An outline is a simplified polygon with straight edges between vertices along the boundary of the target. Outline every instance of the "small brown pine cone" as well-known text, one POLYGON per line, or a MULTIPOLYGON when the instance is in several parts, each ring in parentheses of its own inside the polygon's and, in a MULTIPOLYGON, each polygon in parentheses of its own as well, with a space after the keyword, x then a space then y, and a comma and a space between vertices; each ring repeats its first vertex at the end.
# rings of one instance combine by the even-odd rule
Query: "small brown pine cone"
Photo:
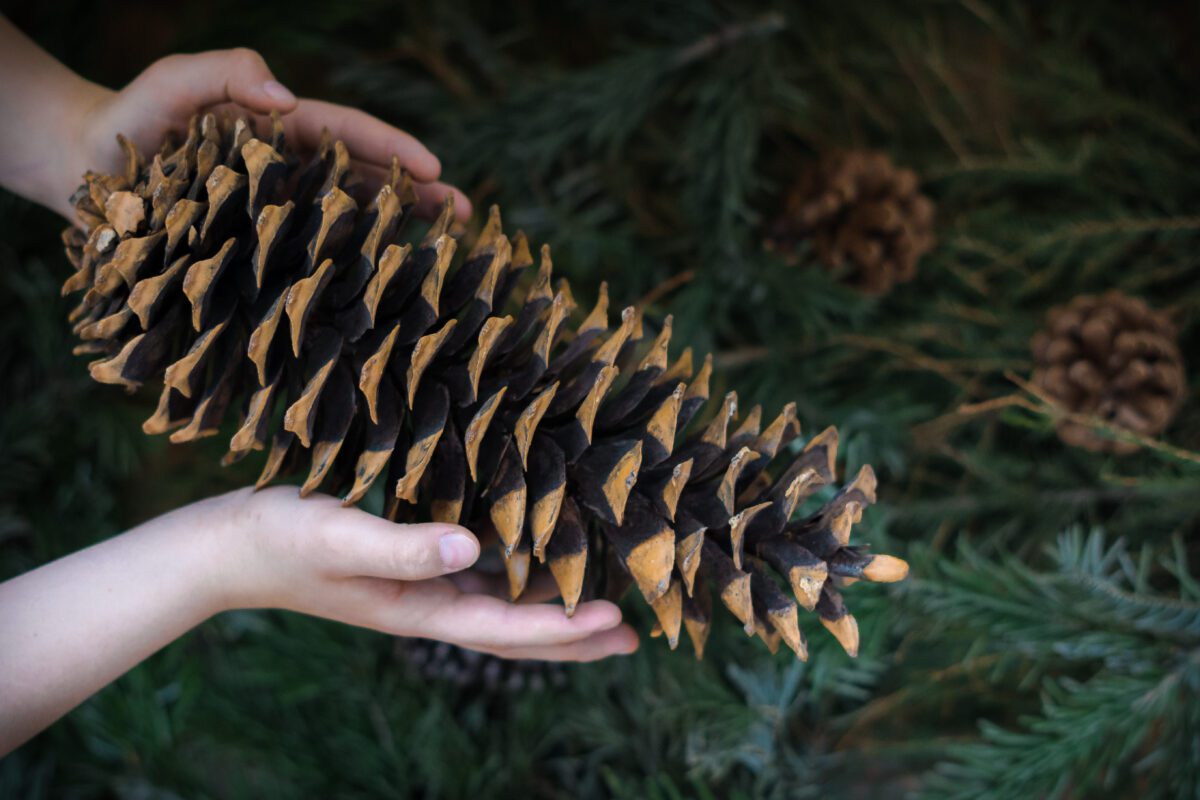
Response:
POLYGON ((818 258, 829 270, 849 267, 846 281, 867 293, 881 294, 914 277, 918 261, 934 246, 933 226, 935 209, 931 200, 919 192, 919 182, 913 170, 896 168, 884 152, 857 150, 830 154, 808 169, 788 193, 783 211, 772 226, 767 239, 767 248, 783 254, 793 254, 801 240, 811 240, 818 258))
MULTIPOLYGON (((1186 380, 1175 328, 1165 314, 1149 307, 1143 300, 1112 291, 1102 295, 1080 295, 1064 306, 1055 307, 1047 314, 1045 327, 1030 340, 1035 364, 1033 382, 1069 411, 1094 416, 1114 426, 1145 435, 1158 435, 1171 423, 1186 393, 1186 380)), ((1136 444, 1105 438, 1089 426, 1063 419, 1057 428, 1061 439, 1068 444, 1102 452, 1127 453, 1138 449, 1136 444)))

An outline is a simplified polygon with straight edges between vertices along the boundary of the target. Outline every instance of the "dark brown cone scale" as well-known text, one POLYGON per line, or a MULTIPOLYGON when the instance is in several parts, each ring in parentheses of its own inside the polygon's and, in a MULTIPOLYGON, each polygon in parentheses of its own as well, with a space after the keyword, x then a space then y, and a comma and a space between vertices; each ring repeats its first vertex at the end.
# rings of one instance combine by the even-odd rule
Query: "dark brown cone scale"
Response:
MULTIPOLYGON (((416 197, 410 178, 394 166, 386 184, 365 203, 360 197, 343 143, 325 140, 314 158, 304 162, 285 144, 278 120, 260 140, 246 123, 208 116, 193 121, 183 145, 168 143, 148 160, 126 145, 128 168, 117 176, 89 174, 74 199, 86 231, 68 230, 63 241, 75 270, 63 291, 84 293, 70 317, 97 380, 133 388, 148 381, 162 388, 158 408, 143 428, 184 441, 233 430, 227 463, 263 450, 261 486, 286 475, 298 476, 303 494, 322 489, 355 504, 375 486, 383 488, 385 515, 392 519, 435 519, 498 535, 513 596, 544 570, 558 583, 569 615, 580 600, 619 594, 634 585, 653 608, 672 645, 685 629, 700 653, 708 633, 714 596, 747 628, 806 653, 801 626, 816 629, 811 611, 840 563, 869 580, 898 581, 908 572, 905 563, 849 545, 850 527, 874 498, 874 476, 868 468, 824 506, 804 512, 804 501, 835 478, 837 432, 828 428, 801 448, 794 404, 769 421, 755 408, 739 423, 737 395, 710 400, 711 359, 695 370, 691 350, 669 357, 670 319, 656 325, 632 308, 611 314, 604 288, 594 309, 579 309, 565 280, 554 282, 548 246, 536 260, 523 234, 505 235, 497 208, 469 248, 451 236, 455 215, 449 203, 419 241, 402 233, 416 197), (799 605, 783 588, 800 587, 799 605)), ((821 622, 853 651, 855 623, 840 600, 821 605, 821 622)))
MULTIPOLYGON (((1174 326, 1165 314, 1149 307, 1143 300, 1112 291, 1101 295, 1082 295, 1048 312, 1044 329, 1032 337, 1031 346, 1035 367, 1032 382, 1069 411, 1097 418, 1113 426, 1151 437, 1162 433, 1174 417, 1186 393, 1186 376, 1174 326)), ((1124 454, 1139 449, 1135 443, 1104 437, 1087 425, 1063 419, 1057 429, 1063 442, 1086 449, 1124 454)))
POLYGON ((794 254, 801 241, 810 240, 818 260, 827 268, 845 272, 847 282, 868 293, 880 294, 914 278, 919 260, 934 246, 934 206, 931 200, 919 192, 919 181, 913 170, 896 168, 886 154, 875 151, 854 150, 828 154, 805 172, 787 194, 783 210, 768 231, 767 247, 786 256, 794 254))

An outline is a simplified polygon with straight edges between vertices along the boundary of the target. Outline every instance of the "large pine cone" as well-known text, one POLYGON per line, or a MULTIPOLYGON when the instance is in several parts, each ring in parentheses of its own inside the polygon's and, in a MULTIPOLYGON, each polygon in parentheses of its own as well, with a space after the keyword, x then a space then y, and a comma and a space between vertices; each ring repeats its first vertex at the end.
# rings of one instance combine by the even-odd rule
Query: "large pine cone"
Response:
MULTIPOLYGON (((1186 393, 1186 378, 1174 327, 1164 313, 1154 311, 1143 300, 1112 291, 1105 294, 1077 296, 1067 305, 1054 308, 1047 314, 1045 328, 1032 338, 1031 347, 1035 363, 1033 382, 1069 411, 1096 417, 1114 426, 1149 436, 1160 434, 1170 424, 1186 393)), ((1136 444, 1101 436, 1093 428, 1065 419, 1057 426, 1060 437, 1069 444, 1097 451, 1125 453, 1138 449, 1136 444)))
POLYGON ((875 151, 847 151, 828 155, 807 170, 787 195, 783 212, 769 230, 767 243, 771 250, 787 255, 793 254, 801 241, 811 240, 819 261, 832 270, 847 268, 846 281, 867 293, 884 293, 914 277, 919 259, 933 247, 934 204, 920 192, 916 174, 911 169, 897 169, 886 154, 875 151))
POLYGON ((733 431, 737 398, 729 393, 707 423, 675 443, 709 396, 710 357, 694 375, 691 350, 669 362, 670 316, 649 336, 650 321, 629 307, 610 331, 607 292, 572 331, 566 321, 576 306, 565 280, 553 290, 548 246, 536 271, 524 234, 505 237, 497 209, 458 267, 449 203, 419 242, 402 244, 401 231, 416 198, 412 182, 397 167, 366 209, 350 197, 349 155, 341 142, 325 141, 305 166, 286 145, 279 121, 262 141, 245 121, 220 121, 211 115, 193 123, 182 146, 165 145, 147 166, 127 142, 128 166, 123 175, 87 175, 75 203, 88 232, 66 231, 67 252, 76 269, 63 290, 86 292, 71 316, 85 351, 103 355, 89 367, 96 380, 133 387, 151 379, 165 381, 158 408, 143 428, 181 442, 215 434, 231 406, 240 420, 226 460, 268 450, 259 486, 287 473, 307 469, 302 495, 323 487, 356 504, 386 470, 385 514, 392 519, 433 518, 499 534, 513 596, 521 594, 536 559, 548 565, 570 614, 584 594, 617 597, 633 582, 653 608, 673 647, 685 623, 699 654, 708 633, 712 589, 749 631, 807 654, 796 603, 779 588, 773 569, 853 654, 858 630, 830 576, 896 581, 908 571, 903 561, 848 545, 851 526, 875 498, 875 478, 869 466, 807 517, 791 519, 799 505, 835 479, 837 433, 831 428, 812 438, 802 450, 790 445, 801 433, 791 404, 763 429, 758 406, 733 431))

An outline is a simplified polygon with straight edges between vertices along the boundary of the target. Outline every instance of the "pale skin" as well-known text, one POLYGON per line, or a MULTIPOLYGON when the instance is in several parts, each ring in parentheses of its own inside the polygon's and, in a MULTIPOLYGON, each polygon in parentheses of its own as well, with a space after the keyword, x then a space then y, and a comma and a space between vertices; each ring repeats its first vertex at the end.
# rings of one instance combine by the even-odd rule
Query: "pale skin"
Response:
MULTIPOLYGON (((435 523, 400 526, 322 495, 301 499, 291 486, 257 491, 239 490, 189 505, 0 584, 0 756, 14 749, 133 666, 210 617, 231 609, 274 608, 299 612, 396 635, 433 638, 508 658, 587 661, 635 651, 639 641, 614 604, 600 600, 580 604, 572 618, 548 600, 555 595, 552 580, 535 581, 520 604, 506 602, 501 579, 466 570, 478 559, 480 545, 474 534, 459 526, 435 523)), ((414 175, 422 198, 418 212, 429 216, 450 191, 461 215, 471 208, 462 192, 439 181, 439 160, 412 136, 362 112, 316 100, 298 99, 275 79, 260 55, 244 49, 171 56, 154 63, 120 92, 105 89, 69 71, 0 16, 0 185, 72 219, 68 198, 87 169, 115 170, 122 161, 114 136, 123 132, 144 152, 152 152, 168 130, 181 130, 197 110, 230 105, 250 115, 282 114, 288 136, 300 147, 312 146, 324 126, 347 143, 366 179, 379 178, 394 155, 414 175)))

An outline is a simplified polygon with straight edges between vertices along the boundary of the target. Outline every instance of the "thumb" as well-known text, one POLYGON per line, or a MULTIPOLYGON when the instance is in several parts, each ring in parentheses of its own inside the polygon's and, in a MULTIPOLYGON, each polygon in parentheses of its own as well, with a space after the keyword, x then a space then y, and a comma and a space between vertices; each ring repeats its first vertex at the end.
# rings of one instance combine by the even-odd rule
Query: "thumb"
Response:
POLYGON ((130 88, 147 91, 145 99, 155 104, 160 112, 164 104, 185 117, 203 108, 224 103, 234 103, 250 111, 266 114, 272 111, 286 113, 296 108, 297 100, 291 91, 278 82, 260 54, 248 48, 235 48, 192 54, 179 54, 168 56, 154 63, 135 80, 130 88))
POLYGON ((396 524, 356 508, 337 508, 317 522, 321 528, 319 539, 329 543, 332 556, 331 568, 347 576, 365 576, 408 581, 424 580, 467 568, 477 560, 480 552, 480 544, 474 535, 460 526, 443 523, 429 523, 406 525, 396 524))

